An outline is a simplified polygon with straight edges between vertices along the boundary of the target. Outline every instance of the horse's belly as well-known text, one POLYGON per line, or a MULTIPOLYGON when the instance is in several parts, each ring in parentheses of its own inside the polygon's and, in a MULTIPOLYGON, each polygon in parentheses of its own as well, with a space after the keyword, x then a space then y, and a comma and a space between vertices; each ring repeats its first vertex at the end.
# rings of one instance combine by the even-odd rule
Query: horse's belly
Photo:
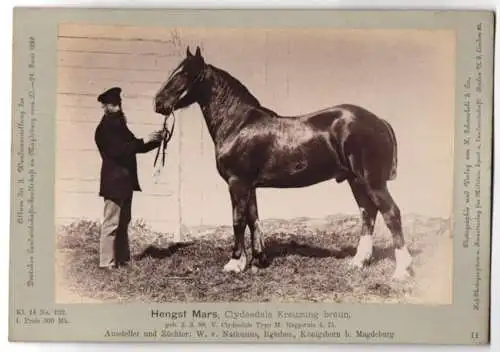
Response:
POLYGON ((305 187, 332 179, 341 171, 335 158, 330 151, 324 149, 323 153, 316 154, 314 153, 297 153, 282 155, 278 155, 271 161, 266 166, 259 175, 257 186, 262 187, 289 188, 305 187))
POLYGON ((316 173, 303 173, 301 174, 289 175, 265 177, 260 179, 255 186, 266 188, 298 188, 305 187, 309 186, 332 179, 334 175, 330 174, 330 175, 323 173, 322 174, 316 173))

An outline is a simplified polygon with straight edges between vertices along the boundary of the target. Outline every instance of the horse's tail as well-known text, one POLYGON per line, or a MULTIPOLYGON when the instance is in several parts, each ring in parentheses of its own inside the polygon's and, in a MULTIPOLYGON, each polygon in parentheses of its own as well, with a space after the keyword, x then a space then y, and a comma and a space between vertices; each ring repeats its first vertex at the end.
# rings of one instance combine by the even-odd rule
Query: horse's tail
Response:
POLYGON ((391 170, 390 171, 388 180, 392 180, 396 179, 397 175, 398 157, 398 147, 396 137, 393 129, 391 125, 387 121, 383 120, 388 129, 390 137, 392 142, 393 148, 393 154, 391 170))

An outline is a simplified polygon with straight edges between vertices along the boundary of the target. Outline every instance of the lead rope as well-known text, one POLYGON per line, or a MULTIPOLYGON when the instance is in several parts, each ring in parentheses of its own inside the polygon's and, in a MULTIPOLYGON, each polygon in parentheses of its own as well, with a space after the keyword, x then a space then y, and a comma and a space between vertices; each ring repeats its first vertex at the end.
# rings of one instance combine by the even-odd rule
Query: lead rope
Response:
MULTIPOLYGON (((173 135, 174 131, 176 118, 173 109, 171 113, 173 120, 172 128, 169 132, 167 125, 167 120, 170 115, 166 115, 164 121, 163 126, 163 130, 168 132, 158 147, 157 152, 155 158, 153 167, 156 168, 156 165, 159 155, 161 149, 162 151, 162 167, 166 166, 165 165, 165 156, 168 142, 169 142, 173 135)), ((188 91, 192 85, 199 80, 200 80, 204 73, 204 70, 202 70, 193 81, 188 88, 188 91)), ((158 168, 153 171, 153 176, 155 179, 156 184, 159 176, 161 172, 160 168, 158 168)), ((183 63, 184 61, 179 64, 179 65, 171 74, 167 80, 167 84, 170 79, 183 63)))
POLYGON ((167 123, 169 116, 165 116, 163 126, 163 131, 166 131, 165 137, 161 140, 160 144, 157 149, 153 167, 155 168, 153 175, 156 178, 158 178, 161 172, 161 168, 156 168, 156 165, 159 157, 160 149, 162 152, 162 167, 165 167, 165 162, 168 143, 169 143, 172 137, 174 132, 176 119, 173 110, 171 114, 173 118, 173 121, 171 130, 168 130, 167 123))

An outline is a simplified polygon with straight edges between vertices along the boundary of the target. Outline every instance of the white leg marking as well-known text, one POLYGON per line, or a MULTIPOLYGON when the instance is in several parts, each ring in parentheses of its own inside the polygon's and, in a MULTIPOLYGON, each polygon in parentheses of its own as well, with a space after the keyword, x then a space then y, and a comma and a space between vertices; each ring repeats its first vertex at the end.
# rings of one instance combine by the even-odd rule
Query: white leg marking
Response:
POLYGON ((372 235, 364 235, 360 237, 359 243, 357 249, 356 255, 352 258, 351 263, 352 266, 360 268, 364 265, 364 263, 370 259, 372 254, 373 248, 373 240, 372 235))
POLYGON ((410 275, 408 270, 412 262, 412 258, 406 246, 404 246, 400 249, 395 249, 396 267, 395 272, 394 270, 393 278, 398 280, 407 278, 410 275))
POLYGON ((246 255, 244 254, 243 253, 239 259, 230 259, 228 263, 224 266, 223 271, 227 272, 231 272, 232 271, 237 273, 241 272, 246 268, 247 262, 246 255))

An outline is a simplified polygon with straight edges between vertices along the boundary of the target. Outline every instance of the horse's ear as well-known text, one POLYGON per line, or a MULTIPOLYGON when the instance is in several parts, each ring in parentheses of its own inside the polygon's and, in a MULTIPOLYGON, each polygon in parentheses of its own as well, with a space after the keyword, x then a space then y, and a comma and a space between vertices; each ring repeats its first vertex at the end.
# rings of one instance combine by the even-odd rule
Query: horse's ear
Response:
POLYGON ((205 62, 203 57, 201 53, 201 50, 199 46, 197 46, 195 56, 198 61, 203 65, 205 62))
POLYGON ((187 57, 189 57, 193 56, 191 52, 190 53, 190 49, 188 45, 187 47, 187 49, 186 53, 187 57))

